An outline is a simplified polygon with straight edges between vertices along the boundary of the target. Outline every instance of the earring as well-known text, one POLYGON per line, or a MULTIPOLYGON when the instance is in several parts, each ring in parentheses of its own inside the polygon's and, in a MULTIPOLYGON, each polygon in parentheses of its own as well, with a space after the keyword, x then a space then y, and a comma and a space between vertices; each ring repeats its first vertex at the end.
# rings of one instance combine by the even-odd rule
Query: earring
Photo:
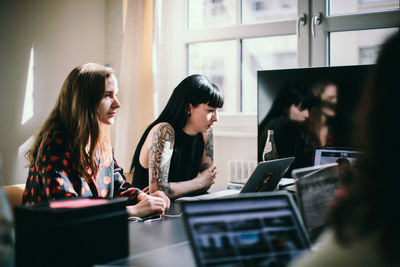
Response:
POLYGON ((191 117, 191 113, 188 113, 187 116, 190 117, 191 117))

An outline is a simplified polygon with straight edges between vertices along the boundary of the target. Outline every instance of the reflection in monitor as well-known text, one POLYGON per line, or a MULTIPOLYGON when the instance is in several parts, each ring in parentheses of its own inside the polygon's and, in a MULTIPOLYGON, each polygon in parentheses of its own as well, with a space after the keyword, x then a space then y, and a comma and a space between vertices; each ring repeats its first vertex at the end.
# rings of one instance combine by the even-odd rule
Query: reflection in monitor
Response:
POLYGON ((275 103, 272 113, 277 114, 278 106, 282 106, 287 105, 288 99, 288 94, 282 94, 292 88, 299 88, 299 94, 303 94, 301 99, 304 103, 299 106, 299 110, 309 110, 319 107, 326 110, 334 110, 334 115, 328 120, 332 127, 326 138, 330 138, 327 145, 339 147, 358 147, 353 143, 352 128, 355 123, 355 112, 357 108, 361 91, 364 87, 367 74, 372 65, 360 65, 356 66, 325 67, 313 68, 304 68, 258 71, 258 161, 262 161, 261 156, 266 141, 263 133, 273 124, 277 129, 274 135, 279 157, 296 156, 295 160, 284 177, 290 177, 290 173, 294 169, 313 165, 314 148, 322 145, 310 141, 305 138, 307 131, 312 132, 308 124, 309 118, 305 124, 288 118, 288 108, 283 109, 280 116, 268 115, 272 107, 275 103), (336 100, 333 104, 320 98, 314 97, 319 86, 325 85, 324 89, 330 85, 336 87, 336 100), (271 118, 283 118, 280 123, 276 123, 277 119, 271 124, 271 118))
POLYGON ((353 150, 351 148, 347 148, 325 147, 317 147, 316 149, 315 147, 314 158, 314 166, 327 164, 332 163, 337 163, 339 159, 347 159, 350 165, 350 167, 353 167, 355 162, 358 158, 360 158, 362 152, 361 151, 353 150))

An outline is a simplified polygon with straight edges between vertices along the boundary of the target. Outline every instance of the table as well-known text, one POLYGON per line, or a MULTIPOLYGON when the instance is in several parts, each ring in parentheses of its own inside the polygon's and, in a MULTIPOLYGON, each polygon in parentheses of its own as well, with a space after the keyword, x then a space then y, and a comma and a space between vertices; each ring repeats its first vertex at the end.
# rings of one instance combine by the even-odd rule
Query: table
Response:
MULTIPOLYGON (((122 267, 129 266, 143 266, 184 267, 189 267, 196 266, 195 261, 185 229, 182 217, 177 217, 173 218, 165 217, 161 220, 153 221, 149 223, 139 222, 129 222, 129 257, 109 263, 105 265, 96 265, 96 267, 107 266, 118 266, 122 267)), ((179 204, 172 202, 170 209, 166 214, 176 214, 180 213, 179 204)), ((291 184, 294 181, 289 181, 284 186, 291 184)), ((221 190, 221 188, 212 191, 212 192, 221 190)))
MULTIPOLYGON (((187 267, 196 266, 187 236, 184 228, 184 224, 181 217, 170 218, 165 216, 163 219, 147 223, 141 222, 129 222, 129 257, 109 263, 105 265, 96 265, 96 267, 105 266, 166 266, 187 267)), ((176 203, 172 203, 169 214, 176 214, 178 210, 176 203)))

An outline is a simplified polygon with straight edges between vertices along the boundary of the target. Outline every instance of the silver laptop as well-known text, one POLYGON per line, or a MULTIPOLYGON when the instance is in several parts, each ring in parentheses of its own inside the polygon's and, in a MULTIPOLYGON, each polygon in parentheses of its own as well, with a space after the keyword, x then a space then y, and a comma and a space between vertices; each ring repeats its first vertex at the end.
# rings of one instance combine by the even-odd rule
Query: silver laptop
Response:
POLYGON ((181 205, 186 232, 189 238, 192 251, 195 257, 197 266, 285 266, 306 250, 309 250, 310 243, 301 219, 291 195, 281 191, 277 192, 250 193, 242 194, 237 198, 217 199, 192 202, 183 202, 181 205))
POLYGON ((235 197, 243 193, 251 193, 273 191, 277 186, 279 182, 290 166, 294 160, 294 157, 287 157, 289 158, 284 158, 260 162, 257 166, 254 171, 248 179, 241 190, 236 189, 232 189, 224 190, 202 195, 190 197, 182 197, 174 200, 178 202, 185 201, 191 201, 212 199, 228 197, 235 197))
POLYGON ((334 197, 335 191, 340 183, 338 164, 336 163, 329 163, 327 164, 297 169, 292 171, 292 175, 296 180, 297 195, 299 208, 302 215, 303 220, 311 241, 314 241, 326 226, 329 222, 328 216, 329 212, 329 207, 334 197))

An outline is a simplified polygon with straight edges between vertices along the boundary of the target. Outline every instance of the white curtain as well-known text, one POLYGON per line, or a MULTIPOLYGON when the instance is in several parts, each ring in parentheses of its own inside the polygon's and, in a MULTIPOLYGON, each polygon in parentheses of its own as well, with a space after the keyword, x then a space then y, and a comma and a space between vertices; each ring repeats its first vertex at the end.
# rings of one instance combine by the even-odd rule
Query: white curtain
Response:
POLYGON ((134 151, 139 140, 146 127, 154 120, 153 109, 153 86, 152 63, 153 23, 153 0, 123 0, 123 11, 124 27, 119 84, 119 98, 121 103, 121 107, 115 123, 114 132, 114 146, 116 161, 123 167, 125 172, 129 171, 131 161, 134 151))

